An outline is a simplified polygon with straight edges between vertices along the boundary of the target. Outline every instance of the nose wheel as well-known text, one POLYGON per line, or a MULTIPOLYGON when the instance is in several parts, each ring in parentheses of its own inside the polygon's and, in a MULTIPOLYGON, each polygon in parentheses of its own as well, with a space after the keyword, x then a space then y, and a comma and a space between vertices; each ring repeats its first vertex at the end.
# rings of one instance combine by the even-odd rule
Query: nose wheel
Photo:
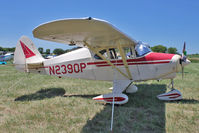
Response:
POLYGON ((156 97, 160 100, 168 101, 181 100, 182 99, 182 95, 180 91, 176 89, 174 89, 174 83, 173 79, 171 79, 171 83, 169 84, 168 88, 170 88, 170 91, 159 95, 156 97))

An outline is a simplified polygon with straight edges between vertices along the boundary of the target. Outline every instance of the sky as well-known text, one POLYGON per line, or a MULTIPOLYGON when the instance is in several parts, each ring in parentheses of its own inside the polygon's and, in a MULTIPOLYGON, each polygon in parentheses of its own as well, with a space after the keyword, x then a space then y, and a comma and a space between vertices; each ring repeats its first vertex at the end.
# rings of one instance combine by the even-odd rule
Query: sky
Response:
POLYGON ((102 19, 108 21, 124 33, 136 40, 145 42, 152 46, 159 45, 163 45, 167 47, 176 47, 180 54, 182 50, 184 41, 186 41, 187 47, 187 53, 190 54, 199 53, 199 1, 197 0, 0 0, 0 47, 15 47, 18 40, 22 35, 28 36, 34 43, 38 47, 42 47, 45 49, 51 49, 51 51, 55 48, 69 49, 70 47, 64 44, 60 44, 41 40, 34 38, 32 32, 34 28, 43 23, 59 19, 70 18, 75 18, 90 17, 102 19))

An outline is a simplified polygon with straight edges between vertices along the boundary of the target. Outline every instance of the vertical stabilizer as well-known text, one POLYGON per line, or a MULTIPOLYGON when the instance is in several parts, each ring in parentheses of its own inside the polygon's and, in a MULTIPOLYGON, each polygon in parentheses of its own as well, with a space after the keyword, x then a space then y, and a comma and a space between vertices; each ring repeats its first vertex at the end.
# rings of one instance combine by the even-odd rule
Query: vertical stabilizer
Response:
POLYGON ((14 55, 14 63, 16 67, 17 70, 23 71, 27 72, 28 70, 28 69, 27 65, 30 64, 34 64, 41 63, 45 60, 44 59, 39 52, 33 43, 28 37, 24 36, 22 36, 17 43, 17 44, 14 55))

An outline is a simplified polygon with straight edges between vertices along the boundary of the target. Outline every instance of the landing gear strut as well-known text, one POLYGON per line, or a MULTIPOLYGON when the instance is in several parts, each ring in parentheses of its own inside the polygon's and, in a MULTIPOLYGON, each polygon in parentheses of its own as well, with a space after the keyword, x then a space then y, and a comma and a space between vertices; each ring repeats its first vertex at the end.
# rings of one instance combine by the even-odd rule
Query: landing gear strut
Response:
POLYGON ((159 95, 156 97, 160 100, 169 101, 177 100, 181 100, 182 99, 182 95, 180 91, 176 89, 174 89, 174 83, 173 79, 171 79, 171 83, 169 84, 168 88, 171 89, 170 91, 159 95))
POLYGON ((171 90, 171 91, 174 90, 174 83, 173 79, 171 79, 171 82, 168 86, 168 88, 172 89, 171 90))

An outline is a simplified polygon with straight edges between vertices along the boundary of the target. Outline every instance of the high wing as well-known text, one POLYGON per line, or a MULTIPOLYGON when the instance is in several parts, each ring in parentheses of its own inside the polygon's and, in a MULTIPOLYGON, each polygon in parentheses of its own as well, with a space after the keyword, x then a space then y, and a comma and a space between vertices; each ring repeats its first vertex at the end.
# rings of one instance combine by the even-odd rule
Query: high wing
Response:
POLYGON ((127 61, 126 60, 126 56, 124 52, 124 47, 133 47, 135 46, 137 42, 126 35, 109 23, 103 20, 95 19, 88 17, 90 18, 78 19, 67 19, 54 21, 47 23, 41 25, 34 29, 33 32, 34 37, 45 40, 57 42, 72 45, 76 45, 82 47, 87 47, 104 60, 121 74, 128 79, 132 80, 132 76, 128 67, 127 61), (126 73, 121 71, 121 70, 114 65, 110 60, 105 57, 99 52, 100 50, 104 49, 108 50, 110 48, 117 48, 119 51, 123 61, 126 71, 126 73))
POLYGON ((132 39, 114 27, 114 26, 107 22, 103 20, 96 19, 90 18, 83 18, 81 19, 70 19, 58 20, 46 23, 39 26, 34 29, 33 32, 34 37, 45 40, 62 43, 72 45, 76 45, 81 47, 85 47, 85 42, 94 48, 110 48, 117 47, 118 43, 122 45, 122 47, 134 46, 136 43, 136 41, 132 39))

